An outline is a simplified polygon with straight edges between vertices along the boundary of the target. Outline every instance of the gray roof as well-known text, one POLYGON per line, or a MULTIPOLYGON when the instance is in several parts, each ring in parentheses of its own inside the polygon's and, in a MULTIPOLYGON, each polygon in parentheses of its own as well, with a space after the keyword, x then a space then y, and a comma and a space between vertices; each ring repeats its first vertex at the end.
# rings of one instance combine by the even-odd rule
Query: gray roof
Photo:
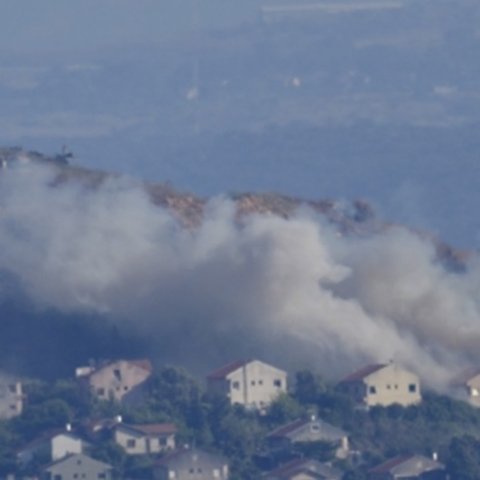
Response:
POLYGON ((103 472, 112 470, 112 466, 106 463, 94 459, 84 454, 73 454, 51 463, 44 468, 43 471, 51 473, 52 475, 59 474, 67 475, 73 471, 88 472, 96 479, 96 472, 103 472))
POLYGON ((393 458, 370 470, 371 473, 377 474, 388 473, 395 476, 403 477, 410 476, 415 477, 420 475, 423 473, 438 470, 442 470, 446 467, 441 463, 422 455, 406 455, 393 458))

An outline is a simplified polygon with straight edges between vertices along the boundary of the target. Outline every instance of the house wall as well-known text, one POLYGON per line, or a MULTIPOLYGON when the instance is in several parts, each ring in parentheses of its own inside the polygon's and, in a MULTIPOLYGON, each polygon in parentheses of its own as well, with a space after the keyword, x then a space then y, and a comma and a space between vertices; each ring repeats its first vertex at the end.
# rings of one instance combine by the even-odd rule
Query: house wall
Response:
POLYGON ((468 400, 470 404, 476 407, 480 407, 480 375, 476 375, 466 382, 465 386, 467 391, 468 400))
POLYGON ((59 434, 52 438, 51 443, 51 453, 52 461, 58 460, 64 457, 69 454, 75 453, 78 454, 83 453, 83 445, 81 439, 71 437, 67 435, 59 434))
POLYGON ((406 406, 419 403, 421 401, 420 382, 418 376, 401 368, 393 363, 384 368, 373 373, 364 379, 364 383, 366 387, 366 394, 364 399, 364 403, 369 406, 379 405, 384 406, 395 404, 406 406))
POLYGON ((224 480, 228 480, 229 474, 229 470, 228 465, 224 464, 212 465, 211 463, 195 462, 191 462, 174 468, 169 468, 168 465, 154 470, 154 476, 155 480, 224 480))
POLYGON ((252 361, 231 373, 226 377, 229 382, 229 397, 232 404, 238 403, 253 408, 263 408, 267 406, 281 393, 287 391, 287 374, 283 371, 259 361, 252 361))
POLYGON ((23 403, 22 386, 20 382, 15 382, 7 377, 0 380, 0 419, 9 419, 22 413, 23 407, 23 403))
POLYGON ((59 463, 50 467, 43 473, 42 478, 47 479, 52 479, 59 478, 62 480, 87 479, 101 479, 110 480, 112 477, 112 472, 110 468, 105 468, 101 463, 83 455, 78 456, 74 456, 70 457, 59 463))
POLYGON ((134 390, 150 376, 150 372, 147 370, 127 361, 117 361, 96 371, 90 376, 89 381, 90 386, 94 394, 99 398, 103 400, 107 400, 112 399, 120 401, 126 396, 131 395, 134 390))
POLYGON ((136 454, 144 454, 159 453, 167 450, 171 450, 175 448, 175 436, 173 435, 146 436, 129 431, 117 428, 114 435, 115 442, 121 446, 125 450, 127 454, 135 455, 136 454), (132 444, 134 440, 134 446, 132 444))

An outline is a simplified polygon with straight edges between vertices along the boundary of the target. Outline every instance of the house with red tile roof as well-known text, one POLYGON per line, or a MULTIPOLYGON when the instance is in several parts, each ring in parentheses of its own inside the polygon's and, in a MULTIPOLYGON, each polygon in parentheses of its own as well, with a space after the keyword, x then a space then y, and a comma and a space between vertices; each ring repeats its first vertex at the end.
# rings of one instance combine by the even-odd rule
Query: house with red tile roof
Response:
POLYGON ((300 458, 291 461, 267 473, 263 478, 266 480, 340 480, 344 473, 328 464, 322 463, 315 460, 300 458))
POLYGON ((369 480, 394 480, 401 479, 446 480, 448 477, 445 471, 445 466, 441 463, 433 459, 420 455, 404 455, 390 459, 370 470, 368 476, 369 480))
POLYGON ((385 364, 376 364, 368 365, 348 375, 338 383, 338 389, 343 392, 351 396, 357 403, 367 407, 378 405, 383 406, 398 404, 406 406, 421 402, 420 381, 418 376, 394 363, 390 362, 385 364))
POLYGON ((136 425, 121 423, 117 423, 114 428, 114 441, 124 449, 127 454, 132 455, 141 455, 156 454, 175 449, 175 436, 177 429, 175 425, 170 423, 161 423, 136 425))
POLYGON ((71 426, 68 424, 66 429, 56 429, 44 433, 18 450, 16 454, 17 460, 21 465, 25 465, 29 463, 34 459, 41 458, 47 461, 56 461, 70 454, 76 454, 85 453, 92 446, 71 430, 71 426))
POLYGON ((133 404, 138 403, 143 399, 144 389, 146 380, 151 376, 153 369, 149 360, 143 359, 138 360, 119 360, 108 362, 97 367, 81 367, 76 369, 76 377, 90 388, 91 392, 101 400, 114 400, 120 402, 133 404))
POLYGON ((287 373, 284 371, 273 366, 258 360, 251 359, 249 360, 239 360, 226 365, 210 373, 207 377, 207 388, 210 394, 219 395, 228 398, 231 404, 239 404, 249 408, 261 410, 265 408, 282 393, 287 392, 287 373))
POLYGON ((228 462, 223 456, 195 448, 186 448, 179 449, 164 456, 155 462, 153 470, 155 480, 193 480, 228 480, 229 476, 229 467, 228 462))
POLYGON ((348 436, 346 432, 314 416, 309 417, 311 418, 298 419, 280 427, 274 430, 267 435, 267 441, 270 447, 274 450, 284 450, 288 451, 292 445, 302 443, 324 442, 332 445, 335 450, 335 456, 338 458, 345 458, 348 456, 349 448, 348 436))

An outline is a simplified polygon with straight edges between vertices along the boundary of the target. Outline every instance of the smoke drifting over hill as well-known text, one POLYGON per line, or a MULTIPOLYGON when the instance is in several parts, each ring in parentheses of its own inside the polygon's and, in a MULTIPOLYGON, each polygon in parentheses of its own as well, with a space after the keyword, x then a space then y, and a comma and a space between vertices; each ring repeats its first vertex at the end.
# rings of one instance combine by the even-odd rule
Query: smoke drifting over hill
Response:
MULTIPOLYGON (((398 360, 417 371, 434 386, 442 385, 450 373, 479 360, 480 320, 479 299, 480 269, 474 263, 462 274, 446 271, 435 259, 434 245, 403 228, 393 228, 366 238, 342 237, 315 212, 304 208, 292 219, 253 214, 237 219, 234 202, 224 197, 209 200, 201 226, 186 229, 169 210, 153 205, 140 184, 128 178, 109 178, 98 189, 72 182, 53 186, 55 170, 30 163, 0 172, 0 269, 17 277, 23 291, 40 308, 52 307, 67 312, 100 312, 117 321, 121 329, 134 329, 151 338, 155 354, 162 359, 212 367, 233 357, 251 355, 290 364, 308 366, 329 375, 340 375, 364 362, 398 360)), ((8 290, 5 283, 2 287, 4 299, 8 290)))

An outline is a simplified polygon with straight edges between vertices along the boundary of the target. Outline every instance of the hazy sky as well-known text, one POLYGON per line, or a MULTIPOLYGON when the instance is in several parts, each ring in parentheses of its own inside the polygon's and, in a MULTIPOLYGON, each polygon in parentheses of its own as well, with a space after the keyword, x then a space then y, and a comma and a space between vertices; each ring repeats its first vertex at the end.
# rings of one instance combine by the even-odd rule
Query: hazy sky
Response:
POLYGON ((93 49, 98 47, 127 45, 160 41, 174 34, 180 34, 191 29, 193 25, 219 25, 239 22, 246 18, 251 18, 256 0, 211 0, 207 2, 199 0, 30 0, 2 0, 0 8, 0 44, 3 51, 20 52, 93 49))

